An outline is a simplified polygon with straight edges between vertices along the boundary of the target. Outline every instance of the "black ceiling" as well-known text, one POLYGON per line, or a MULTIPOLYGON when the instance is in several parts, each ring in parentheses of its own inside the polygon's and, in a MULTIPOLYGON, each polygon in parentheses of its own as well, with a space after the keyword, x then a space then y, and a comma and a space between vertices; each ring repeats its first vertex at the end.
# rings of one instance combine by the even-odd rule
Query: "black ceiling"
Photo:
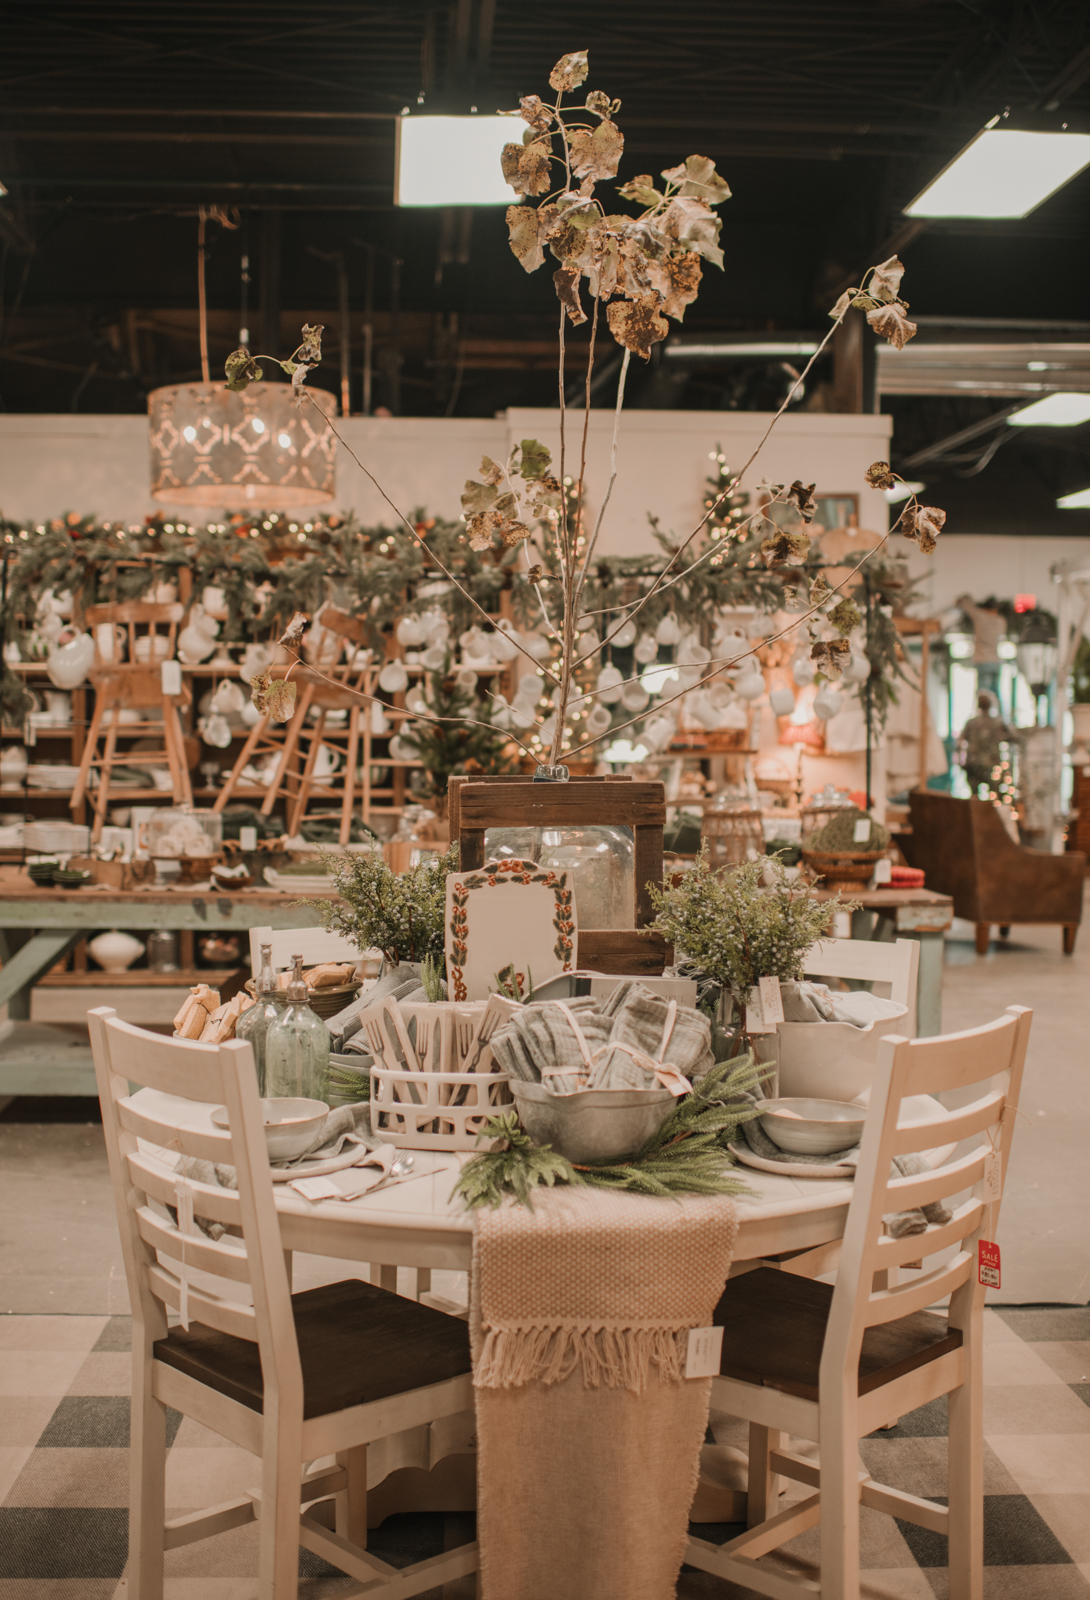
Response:
MULTIPOLYGON (((309 0, 304 7, 281 0, 170 0, 41 0, 6 11, 0 77, 1 256, 0 399, 8 411, 143 411, 148 388, 197 374, 195 235, 200 205, 235 208, 235 231, 211 223, 208 277, 213 368, 237 341, 240 321, 282 342, 302 314, 336 325, 338 275, 329 255, 343 252, 351 316, 353 408, 362 404, 362 322, 370 261, 375 331, 375 402, 418 415, 486 415, 511 403, 552 403, 555 383, 532 346, 551 337, 556 307, 547 273, 527 278, 507 250, 502 213, 399 212, 392 204, 394 117, 401 111, 494 111, 545 87, 550 66, 567 49, 589 48, 592 86, 622 98, 623 176, 672 164, 694 151, 714 157, 734 190, 723 210, 726 272, 709 271, 685 331, 820 328, 834 294, 865 265, 899 249, 913 310, 930 316, 1090 323, 1086 252, 1090 223, 1090 172, 1075 180, 1021 223, 908 224, 900 209, 986 120, 1008 106, 1090 126, 1090 7, 1085 0, 700 0, 688 5, 555 2, 530 8, 519 0, 309 0)), ((988 413, 992 400, 896 402, 906 452, 988 413)), ((675 387, 669 404, 706 407, 767 403, 768 383, 710 369, 675 387)), ((1041 501, 1063 531, 1085 531, 1051 509, 1056 490, 1090 482, 1088 447, 1066 439, 1041 501)), ((643 404, 662 403, 662 382, 644 374, 643 404)), ((1005 452, 1012 463, 1038 448, 1022 436, 1005 452)), ((326 384, 337 388, 335 340, 326 384)))

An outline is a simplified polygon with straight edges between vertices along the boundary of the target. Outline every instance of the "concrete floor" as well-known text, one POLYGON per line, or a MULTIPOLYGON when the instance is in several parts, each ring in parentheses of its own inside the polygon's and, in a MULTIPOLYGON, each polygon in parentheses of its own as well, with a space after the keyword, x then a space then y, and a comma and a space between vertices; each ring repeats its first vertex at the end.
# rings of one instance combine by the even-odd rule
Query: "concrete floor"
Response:
MULTIPOLYGON (((1013 927, 1008 941, 995 940, 987 957, 976 957, 970 925, 956 924, 946 944, 942 1023, 946 1032, 979 1025, 1015 1003, 1031 1006, 1035 1014, 1019 1119, 999 1236, 1003 1266, 1003 1289, 988 1298, 996 1304, 1090 1303, 1090 1253, 1085 1224, 1090 1212, 1090 930, 1085 925, 1074 957, 1063 957, 1060 928, 1013 927)), ((101 1129, 84 1123, 25 1123, 0 1120, 0 1313, 120 1314, 129 1310, 101 1129)), ((297 1258, 296 1288, 345 1277, 345 1265, 322 1257, 297 1258)), ((450 1294, 454 1287, 437 1281, 435 1291, 450 1294)))

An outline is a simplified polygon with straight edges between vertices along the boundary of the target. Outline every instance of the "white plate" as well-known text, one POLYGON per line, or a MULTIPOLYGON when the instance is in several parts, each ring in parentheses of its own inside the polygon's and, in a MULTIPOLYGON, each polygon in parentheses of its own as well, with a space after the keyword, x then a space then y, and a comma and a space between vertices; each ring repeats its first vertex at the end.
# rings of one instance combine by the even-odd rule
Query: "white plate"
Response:
POLYGON ((310 895, 334 890, 335 886, 331 877, 325 874, 284 874, 268 867, 263 870, 266 883, 275 890, 281 892, 294 892, 310 895))
POLYGON ((740 1163, 760 1171, 788 1176, 811 1178, 853 1178, 856 1170, 854 1166, 839 1164, 810 1164, 792 1161, 775 1161, 758 1156, 747 1144, 731 1143, 727 1147, 740 1163))
POLYGON ((270 1167, 273 1182, 289 1182, 293 1179, 323 1175, 334 1172, 366 1160, 369 1152, 361 1145, 349 1144, 336 1156, 320 1159, 311 1158, 289 1167, 270 1167))

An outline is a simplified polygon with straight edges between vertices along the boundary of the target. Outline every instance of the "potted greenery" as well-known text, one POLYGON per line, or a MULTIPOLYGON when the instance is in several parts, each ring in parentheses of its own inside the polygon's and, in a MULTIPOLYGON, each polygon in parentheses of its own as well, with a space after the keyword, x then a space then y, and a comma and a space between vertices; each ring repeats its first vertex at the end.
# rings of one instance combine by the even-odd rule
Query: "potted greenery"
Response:
POLYGON ((322 852, 339 900, 322 899, 309 902, 318 908, 324 927, 347 937, 363 952, 378 948, 388 965, 411 964, 417 972, 425 960, 443 965, 445 890, 447 874, 458 867, 458 848, 453 845, 446 853, 430 857, 401 873, 395 873, 379 853, 345 855, 322 852))
MULTIPOLYGON (((675 952, 720 986, 719 1026, 734 1033, 729 1049, 752 1047, 759 1060, 778 1063, 780 1093, 852 1100, 869 1087, 879 1038, 902 1027, 907 1007, 886 1003, 887 1015, 861 1026, 848 1021, 781 1021, 772 1035, 747 1033, 746 1008, 750 994, 763 977, 776 977, 783 985, 802 979, 808 953, 818 940, 828 937, 834 912, 855 909, 851 901, 817 901, 813 888, 791 880, 779 856, 745 863, 728 873, 713 872, 704 853, 677 888, 652 892, 657 914, 652 927, 675 946, 675 952)), ((715 1054, 726 1054, 721 1043, 715 1054)))

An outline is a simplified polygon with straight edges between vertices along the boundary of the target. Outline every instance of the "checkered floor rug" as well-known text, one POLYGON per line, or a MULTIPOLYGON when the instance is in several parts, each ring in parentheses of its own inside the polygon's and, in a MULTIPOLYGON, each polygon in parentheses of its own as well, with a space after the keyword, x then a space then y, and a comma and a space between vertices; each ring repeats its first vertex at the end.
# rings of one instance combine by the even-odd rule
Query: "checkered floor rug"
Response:
MULTIPOLYGON (((129 1318, 0 1316, 0 1600, 125 1600, 129 1363, 129 1318)), ((1014 1308, 988 1312, 985 1419, 985 1600, 1090 1600, 1090 1308, 1014 1308)), ((924 1530, 863 1510, 864 1593, 886 1600, 946 1600, 945 1540, 924 1530)), ((237 1495, 254 1481, 254 1458, 176 1414, 171 1414, 168 1498, 173 1515, 237 1495)), ((945 1401, 927 1405, 861 1445, 865 1464, 877 1479, 939 1501, 946 1491, 945 1401)), ((166 1600, 250 1600, 256 1593, 256 1531, 252 1525, 167 1555, 166 1600)), ((467 1537, 464 1518, 405 1514, 390 1518, 371 1537, 375 1553, 398 1566, 437 1553, 467 1537)), ((352 1581, 305 1552, 301 1557, 300 1600, 334 1600, 352 1581)), ((678 1600, 740 1600, 746 1591, 687 1568, 679 1583, 678 1600)), ((817 1556, 815 1531, 786 1546, 785 1561, 807 1562, 817 1556)), ((693 1531, 719 1543, 741 1531, 733 1525, 701 1525, 693 1531)), ((455 1587, 433 1593, 454 1600, 455 1587)), ((472 1596, 472 1582, 456 1592, 472 1596)))

